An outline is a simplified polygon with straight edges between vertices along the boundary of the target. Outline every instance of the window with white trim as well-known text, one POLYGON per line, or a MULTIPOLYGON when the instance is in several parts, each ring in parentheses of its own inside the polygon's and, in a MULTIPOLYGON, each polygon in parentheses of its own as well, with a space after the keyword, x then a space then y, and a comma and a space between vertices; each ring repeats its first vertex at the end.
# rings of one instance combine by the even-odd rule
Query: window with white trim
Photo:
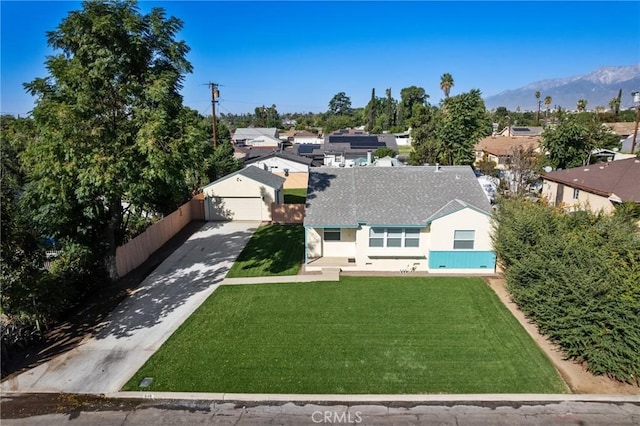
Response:
POLYGON ((369 231, 369 247, 379 247, 400 248, 419 247, 420 235, 421 230, 418 228, 380 228, 372 227, 369 231))
POLYGON ((475 231, 473 230, 454 230, 454 238, 453 249, 474 249, 475 231))
POLYGON ((327 241, 341 241, 341 229, 339 228, 325 228, 323 233, 324 235, 324 240, 327 241))

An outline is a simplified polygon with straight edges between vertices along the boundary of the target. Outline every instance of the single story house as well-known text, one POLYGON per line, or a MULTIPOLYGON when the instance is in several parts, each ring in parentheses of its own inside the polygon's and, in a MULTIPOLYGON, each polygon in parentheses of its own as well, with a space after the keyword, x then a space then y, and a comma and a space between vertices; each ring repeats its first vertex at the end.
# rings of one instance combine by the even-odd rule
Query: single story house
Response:
POLYGON ((275 146, 277 147, 280 142, 278 135, 278 128, 237 128, 231 137, 232 143, 235 145, 243 146, 248 145, 271 146, 275 146))
POLYGON ((405 167, 366 167, 338 168, 324 167, 311 169, 307 193, 307 204, 304 222, 305 234, 305 270, 320 270, 324 267, 338 267, 345 271, 421 271, 455 273, 493 273, 495 269, 495 256, 490 237, 492 208, 470 166, 409 166, 405 167))
POLYGON ((623 202, 631 202, 640 203, 640 159, 635 158, 599 163, 562 170, 553 171, 542 175, 543 180, 542 195, 553 205, 563 206, 572 210, 587 208, 596 211, 613 212, 615 206, 623 202))
POLYGON ((501 136, 514 137, 531 137, 540 136, 543 131, 543 126, 507 126, 500 134, 501 136))
POLYGON ((271 203, 283 204, 284 198, 283 185, 286 179, 257 167, 247 167, 225 176, 201 188, 204 195, 205 220, 212 221, 230 220, 235 221, 249 220, 254 221, 271 221, 271 203))
POLYGON ((324 160, 324 166, 343 167, 352 167, 356 165, 367 165, 372 163, 372 155, 377 149, 387 147, 398 153, 398 148, 395 136, 391 134, 365 135, 352 134, 327 135, 323 146, 324 160))
POLYGON ((324 143, 324 138, 317 136, 319 134, 305 130, 298 130, 292 129, 288 131, 280 134, 280 139, 284 142, 288 142, 291 144, 320 144, 324 143))
POLYGON ((272 152, 253 157, 249 156, 244 159, 244 164, 248 167, 257 167, 285 178, 284 188, 307 188, 308 174, 312 161, 310 158, 300 156, 291 152, 283 151, 272 151, 272 152))
POLYGON ((481 161, 486 155, 490 161, 496 162, 496 169, 505 170, 509 168, 513 156, 514 150, 522 149, 524 151, 530 149, 535 153, 540 153, 540 137, 518 137, 496 136, 488 136, 476 143, 474 147, 475 163, 481 161))

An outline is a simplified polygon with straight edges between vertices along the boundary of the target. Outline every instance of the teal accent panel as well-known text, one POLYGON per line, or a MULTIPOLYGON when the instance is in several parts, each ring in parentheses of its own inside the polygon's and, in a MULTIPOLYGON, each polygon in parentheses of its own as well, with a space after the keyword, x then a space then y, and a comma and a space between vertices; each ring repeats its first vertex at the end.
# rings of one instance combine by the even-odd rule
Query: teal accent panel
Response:
POLYGON ((429 251, 429 269, 473 269, 484 268, 493 271, 495 267, 496 256, 494 252, 490 251, 468 251, 461 250, 457 251, 429 251))

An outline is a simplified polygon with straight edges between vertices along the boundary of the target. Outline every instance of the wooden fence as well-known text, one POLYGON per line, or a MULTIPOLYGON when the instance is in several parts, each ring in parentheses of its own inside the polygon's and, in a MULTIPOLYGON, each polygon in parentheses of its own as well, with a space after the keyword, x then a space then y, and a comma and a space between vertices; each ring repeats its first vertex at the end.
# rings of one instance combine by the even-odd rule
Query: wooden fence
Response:
POLYGON ((283 224, 292 224, 303 223, 304 219, 305 209, 305 204, 280 204, 272 203, 271 207, 271 211, 272 223, 283 224))
POLYGON ((116 265, 119 276, 123 276, 143 263, 157 250, 193 220, 204 220, 204 197, 202 193, 181 206, 175 211, 158 222, 149 227, 142 233, 122 246, 118 247, 116 251, 116 265))

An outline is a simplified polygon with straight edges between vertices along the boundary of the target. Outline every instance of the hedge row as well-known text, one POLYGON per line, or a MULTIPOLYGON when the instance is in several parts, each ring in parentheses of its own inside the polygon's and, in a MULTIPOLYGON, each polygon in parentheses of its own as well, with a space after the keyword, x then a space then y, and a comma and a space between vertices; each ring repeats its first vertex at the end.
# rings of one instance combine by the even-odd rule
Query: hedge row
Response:
POLYGON ((569 359, 586 363, 587 369, 595 374, 605 374, 621 381, 640 385, 640 235, 636 219, 623 215, 607 216, 584 211, 569 213, 546 205, 517 200, 503 200, 494 217, 494 247, 505 270, 508 291, 523 312, 535 322, 539 330, 561 346, 569 359))

